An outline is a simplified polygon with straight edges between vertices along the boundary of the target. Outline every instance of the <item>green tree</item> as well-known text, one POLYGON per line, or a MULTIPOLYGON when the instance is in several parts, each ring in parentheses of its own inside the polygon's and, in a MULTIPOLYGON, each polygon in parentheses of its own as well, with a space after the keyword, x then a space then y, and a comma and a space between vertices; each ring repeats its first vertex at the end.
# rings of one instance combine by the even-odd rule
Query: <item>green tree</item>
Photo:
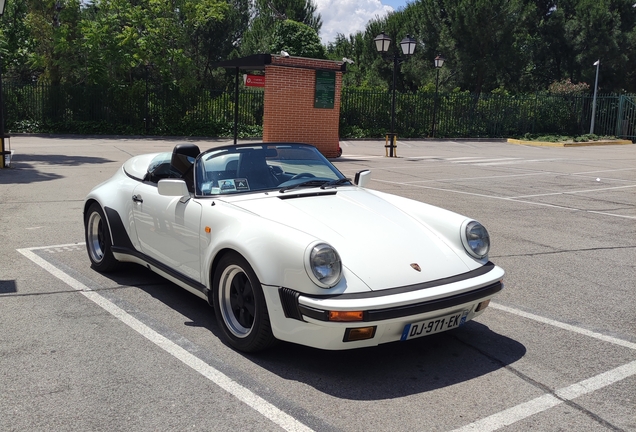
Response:
POLYGON ((2 73, 4 77, 13 80, 23 82, 31 82, 37 78, 36 72, 33 69, 31 64, 33 54, 36 48, 35 43, 30 34, 30 30, 26 23, 28 8, 26 2, 8 2, 5 7, 5 11, 0 21, 0 56, 2 59, 2 73))
POLYGON ((123 80, 130 81, 145 75, 148 68, 153 75, 165 82, 176 82, 186 86, 194 85, 202 79, 201 72, 206 69, 200 65, 209 61, 200 59, 209 55, 209 49, 203 53, 210 27, 223 20, 229 8, 228 3, 221 0, 176 0, 172 2, 164 2, 149 0, 139 0, 133 3, 128 0, 101 0, 94 5, 98 11, 93 19, 87 19, 82 22, 83 38, 83 48, 87 55, 87 65, 88 75, 94 82, 123 80))
POLYGON ((24 80, 36 79, 54 84, 68 83, 111 84, 123 81, 132 81, 144 76, 148 68, 157 77, 169 82, 193 83, 204 79, 205 73, 211 71, 204 66, 215 60, 213 54, 220 51, 219 46, 228 51, 235 48, 230 40, 236 44, 247 24, 247 0, 175 0, 168 2, 149 0, 98 0, 88 3, 77 0, 28 0, 24 2, 10 2, 0 27, 4 36, 2 43, 9 55, 12 74, 24 80), (220 27, 225 31, 223 44, 217 42, 220 27))
POLYGON ((439 9, 442 26, 440 43, 446 46, 449 51, 446 55, 449 60, 448 67, 455 68, 458 75, 459 86, 470 90, 476 94, 503 86, 513 86, 518 82, 526 61, 523 50, 525 34, 524 22, 529 8, 522 0, 429 0, 426 2, 431 8, 436 2, 439 9))
POLYGON ((271 38, 270 48, 270 52, 277 53, 284 50, 291 55, 303 57, 323 59, 326 58, 325 50, 315 30, 307 25, 291 20, 287 20, 277 22, 271 38))
POLYGON ((38 79, 43 80, 56 84, 67 82, 72 82, 80 77, 82 73, 76 68, 81 56, 79 45, 81 35, 79 28, 81 13, 79 0, 45 0, 41 1, 30 0, 26 2, 27 12, 24 18, 24 24, 29 34, 22 48, 30 49, 26 56, 33 73, 38 79))
POLYGON ((313 0, 255 0, 251 10, 251 17, 248 30, 245 32, 241 41, 241 55, 248 55, 268 52, 272 43, 272 37, 276 27, 275 23, 281 21, 289 20, 298 22, 306 25, 313 29, 318 34, 322 25, 321 15, 316 12, 316 6, 313 0))

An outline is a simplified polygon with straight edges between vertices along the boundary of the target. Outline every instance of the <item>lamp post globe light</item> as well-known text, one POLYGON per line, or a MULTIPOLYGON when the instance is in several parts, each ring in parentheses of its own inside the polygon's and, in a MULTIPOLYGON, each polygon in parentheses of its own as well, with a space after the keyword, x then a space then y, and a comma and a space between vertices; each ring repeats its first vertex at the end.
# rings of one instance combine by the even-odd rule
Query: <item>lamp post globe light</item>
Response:
MULTIPOLYGON (((389 150, 389 157, 394 157, 395 139, 395 112, 396 90, 396 84, 397 70, 401 61, 404 61, 414 54, 417 42, 408 35, 400 42, 403 58, 396 49, 393 49, 393 83, 392 92, 391 115, 391 121, 389 137, 390 141, 388 146, 389 150)), ((388 55, 392 39, 383 32, 374 38, 375 47, 382 56, 388 55)))
POLYGON ((434 106, 432 120, 431 137, 433 138, 435 137, 436 119, 436 115, 438 99, 439 79, 439 71, 443 66, 445 59, 440 53, 434 58, 434 65, 436 69, 436 89, 435 93, 434 106))
MULTIPOLYGON (((5 152, 5 145, 4 138, 5 140, 4 125, 4 106, 3 102, 2 77, 1 70, 2 66, 2 62, 0 60, 0 169, 5 168, 5 154, 9 152, 5 152)), ((6 0, 0 0, 0 18, 3 15, 6 4, 6 0)))
POLYGON ((445 59, 441 54, 439 54, 435 57, 434 62, 434 64, 437 69, 441 68, 443 66, 445 59))

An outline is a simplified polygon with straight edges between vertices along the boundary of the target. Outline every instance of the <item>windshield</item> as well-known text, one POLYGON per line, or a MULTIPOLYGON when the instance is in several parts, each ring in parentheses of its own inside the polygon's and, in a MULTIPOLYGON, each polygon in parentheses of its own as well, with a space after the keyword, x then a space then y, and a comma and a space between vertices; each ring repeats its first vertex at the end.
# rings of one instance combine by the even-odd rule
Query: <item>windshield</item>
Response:
POLYGON ((196 194, 202 196, 243 193, 257 191, 278 190, 283 191, 290 188, 315 187, 332 182, 336 184, 348 183, 343 175, 313 146, 301 144, 253 144, 212 149, 199 155, 196 162, 196 194))

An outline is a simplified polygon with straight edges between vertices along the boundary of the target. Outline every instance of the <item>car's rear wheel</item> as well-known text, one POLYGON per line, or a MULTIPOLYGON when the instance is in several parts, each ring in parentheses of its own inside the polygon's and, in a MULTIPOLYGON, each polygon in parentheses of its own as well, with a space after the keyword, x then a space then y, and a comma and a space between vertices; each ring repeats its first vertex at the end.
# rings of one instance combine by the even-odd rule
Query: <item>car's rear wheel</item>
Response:
POLYGON ((100 272, 107 272, 115 269, 120 264, 114 257, 111 250, 112 244, 108 224, 100 205, 95 202, 89 206, 85 216, 85 238, 87 250, 91 263, 91 267, 100 272))
POLYGON ((213 300, 216 317, 225 337, 231 346, 241 351, 250 352, 262 350, 272 345, 275 341, 272 331, 264 296, 260 282, 251 267, 243 257, 233 252, 227 254, 222 257, 215 272, 213 284, 213 300))

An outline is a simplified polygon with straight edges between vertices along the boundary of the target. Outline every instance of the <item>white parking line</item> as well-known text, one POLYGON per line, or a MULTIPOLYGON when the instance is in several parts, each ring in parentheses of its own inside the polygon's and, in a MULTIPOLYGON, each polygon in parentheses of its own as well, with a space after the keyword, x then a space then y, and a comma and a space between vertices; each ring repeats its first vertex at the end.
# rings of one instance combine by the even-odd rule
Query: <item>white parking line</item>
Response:
POLYGON ((636 220, 636 216, 632 216, 615 214, 606 212, 596 211, 588 211, 589 213, 593 213, 597 214, 610 216, 628 219, 632 219, 636 220))
POLYGON ((35 254, 33 250, 60 248, 78 245, 79 244, 65 245, 19 249, 18 252, 54 276, 73 288, 159 347, 208 379, 282 428, 287 431, 313 431, 311 429, 249 390, 178 345, 144 324, 107 299, 35 254))
POLYGON ((381 158, 385 158, 385 156, 373 155, 358 155, 350 154, 346 154, 341 157, 348 159, 353 158, 361 160, 367 160, 381 158))
POLYGON ((600 170, 583 172, 573 173, 573 175, 574 175, 595 174, 607 172, 614 172, 627 171, 631 171, 636 170, 636 168, 621 168, 623 169, 618 169, 600 170))
POLYGON ((574 194, 595 192, 628 188, 632 188, 636 187, 636 185, 628 185, 624 186, 620 186, 614 187, 602 188, 583 190, 573 191, 559 192, 540 194, 519 196, 509 197, 509 199, 513 199, 528 198, 549 196, 574 194))
MULTIPOLYGON (((476 431, 485 432, 494 431, 541 412, 545 411, 563 403, 608 386, 626 378, 636 375, 636 360, 624 365, 561 389, 555 390, 553 394, 547 394, 484 418, 454 430, 453 432, 461 432, 476 431)), ((490 307, 529 319, 607 342, 624 347, 636 350, 636 344, 616 338, 560 322, 491 302, 490 307)))
POLYGON ((547 410, 558 405, 584 395, 608 386, 629 377, 636 375, 636 360, 629 363, 575 384, 561 389, 557 389, 554 394, 546 394, 527 402, 518 405, 454 430, 453 432, 465 432, 472 431, 487 432, 494 431, 536 414, 547 410))
POLYGON ((482 165, 488 165, 484 162, 506 161, 517 160, 521 160, 518 158, 509 158, 505 157, 507 158, 497 158, 477 159, 461 161, 452 161, 452 163, 459 164, 467 164, 478 163, 482 165))
POLYGON ((475 165, 484 166, 493 166, 504 165, 517 164, 530 163, 539 162, 558 161, 563 159, 561 158, 556 158, 552 159, 523 159, 512 161, 502 162, 498 162, 480 163, 475 165))
MULTIPOLYGON (((513 197, 499 197, 490 195, 461 191, 445 188, 441 188, 421 185, 414 182, 400 182, 376 179, 373 180, 377 182, 407 186, 412 186, 420 188, 455 193, 479 197, 502 200, 539 206, 549 207, 561 209, 568 211, 578 211, 628 219, 636 219, 636 216, 623 215, 597 211, 574 208, 539 202, 528 201, 521 199, 516 199, 513 197)), ((576 193, 572 191, 568 193, 576 193)))
POLYGON ((529 313, 493 302, 489 305, 494 308, 529 319, 556 327, 583 335, 617 345, 636 350, 636 343, 634 343, 595 332, 571 325, 529 313))
MULTIPOLYGON (((34 253, 33 250, 76 250, 82 243, 69 244, 19 249, 17 251, 48 272, 76 290, 162 349, 173 356, 266 417, 286 431, 313 431, 309 428, 211 366, 135 318, 113 303, 34 253)), ((471 423, 453 431, 458 432, 478 431, 483 432, 494 431, 566 402, 608 386, 629 377, 636 375, 636 360, 627 364, 547 394, 471 423)), ((601 334, 492 302, 489 306, 499 310, 616 345, 636 350, 636 343, 601 334)))

